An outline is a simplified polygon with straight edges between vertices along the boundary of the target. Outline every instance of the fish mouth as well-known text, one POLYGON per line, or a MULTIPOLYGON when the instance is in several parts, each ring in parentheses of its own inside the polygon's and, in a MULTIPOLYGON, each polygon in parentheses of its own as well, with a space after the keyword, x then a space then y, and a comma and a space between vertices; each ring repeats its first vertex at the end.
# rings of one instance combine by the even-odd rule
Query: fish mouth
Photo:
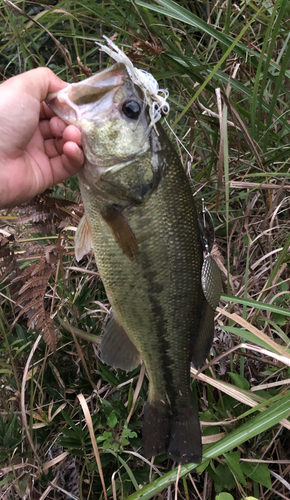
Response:
POLYGON ((110 91, 113 95, 117 89, 124 84, 125 80, 128 79, 128 73, 126 67, 123 63, 117 63, 110 67, 97 73, 91 77, 81 82, 70 84, 62 90, 55 93, 50 93, 45 100, 46 104, 62 119, 69 124, 74 124, 86 114, 88 109, 87 105, 91 106, 101 100, 110 91))

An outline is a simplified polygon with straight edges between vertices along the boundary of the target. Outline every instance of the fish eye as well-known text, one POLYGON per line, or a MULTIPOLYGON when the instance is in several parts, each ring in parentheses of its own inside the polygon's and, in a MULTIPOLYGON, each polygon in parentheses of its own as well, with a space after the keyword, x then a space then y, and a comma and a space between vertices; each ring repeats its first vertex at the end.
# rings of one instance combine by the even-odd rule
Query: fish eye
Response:
POLYGON ((131 100, 133 101, 128 101, 123 104, 122 109, 123 112, 126 117, 133 120, 137 120, 139 116, 141 111, 141 107, 138 102, 131 100))

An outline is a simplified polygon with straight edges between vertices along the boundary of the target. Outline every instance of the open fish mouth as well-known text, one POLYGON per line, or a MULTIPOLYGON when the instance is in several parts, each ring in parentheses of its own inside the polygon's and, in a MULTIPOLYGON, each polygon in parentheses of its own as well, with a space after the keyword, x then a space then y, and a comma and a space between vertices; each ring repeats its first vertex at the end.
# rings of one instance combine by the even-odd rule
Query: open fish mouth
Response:
POLYGON ((111 67, 101 71, 89 78, 78 83, 70 84, 59 92, 49 94, 46 100, 47 105, 66 123, 74 125, 81 130, 83 147, 86 159, 84 169, 88 182, 95 186, 98 181, 103 170, 117 165, 124 166, 149 148, 150 120, 144 92, 139 86, 132 81, 126 64, 119 62, 111 67))
POLYGON ((62 90, 55 93, 51 93, 47 96, 46 101, 50 108, 68 124, 76 123, 85 116, 88 119, 94 119, 97 113, 100 117, 104 107, 107 111, 108 107, 107 101, 103 107, 103 102, 108 95, 113 100, 114 94, 125 82, 128 77, 128 73, 126 67, 123 63, 118 63, 110 67, 97 73, 91 77, 79 83, 72 83, 62 90))

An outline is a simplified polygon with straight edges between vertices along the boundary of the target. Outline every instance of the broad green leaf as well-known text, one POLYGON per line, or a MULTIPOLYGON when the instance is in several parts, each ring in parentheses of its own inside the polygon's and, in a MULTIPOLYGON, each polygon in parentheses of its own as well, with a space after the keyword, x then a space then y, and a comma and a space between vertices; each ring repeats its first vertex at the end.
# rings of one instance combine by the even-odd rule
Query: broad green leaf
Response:
POLYGON ((267 488, 270 489, 272 488, 271 478, 269 470, 267 464, 263 463, 242 462, 241 464, 241 468, 246 476, 250 477, 253 481, 257 481, 256 482, 261 484, 267 488))
POLYGON ((110 428, 116 427, 115 426, 118 422, 118 420, 115 412, 113 411, 112 411, 107 420, 107 423, 110 428))
POLYGON ((221 493, 215 497, 215 500, 234 500, 234 498, 231 494, 226 492, 223 492, 221 493))
POLYGON ((237 481, 238 481, 244 486, 246 486, 246 481, 240 463, 240 453, 241 452, 237 451, 236 452, 232 452, 230 453, 224 454, 227 464, 229 468, 235 477, 237 481))
POLYGON ((100 372, 99 372, 103 379, 111 384, 111 385, 116 386, 120 383, 119 382, 117 378, 112 371, 110 371, 109 367, 104 364, 100 362, 99 364, 100 372))
POLYGON ((287 321, 284 315, 279 314, 275 313, 273 313, 273 320, 276 324, 280 326, 284 326, 287 322, 287 321))
POLYGON ((124 437, 128 437, 132 438, 137 437, 137 436, 136 432, 131 430, 132 429, 124 429, 122 435, 124 437))
POLYGON ((209 476, 213 479, 215 487, 215 492, 220 493, 225 490, 231 491, 236 485, 236 481, 234 476, 232 472, 226 463, 221 463, 216 466, 214 473, 210 467, 208 471, 209 476))
POLYGON ((14 475, 13 474, 9 474, 3 478, 0 482, 0 487, 5 485, 5 484, 11 480, 15 479, 14 478, 14 475))
POLYGON ((228 374, 235 384, 238 387, 245 390, 249 390, 250 388, 250 386, 248 382, 245 378, 238 374, 233 372, 228 372, 228 374))

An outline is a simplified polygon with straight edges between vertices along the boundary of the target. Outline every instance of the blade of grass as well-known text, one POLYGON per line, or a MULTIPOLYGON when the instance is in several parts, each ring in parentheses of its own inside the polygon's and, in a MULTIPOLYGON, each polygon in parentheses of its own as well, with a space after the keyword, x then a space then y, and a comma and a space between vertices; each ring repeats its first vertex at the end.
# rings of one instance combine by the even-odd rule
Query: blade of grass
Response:
MULTIPOLYGON (((290 360, 290 355, 285 348, 276 343, 270 338, 247 321, 235 313, 230 313, 218 307, 217 311, 226 316, 236 323, 237 323, 252 333, 256 338, 261 340, 266 343, 268 347, 271 351, 276 352, 284 356, 290 360)), ((243 335, 244 331, 241 331, 241 335, 243 335)))
POLYGON ((281 314, 285 316, 290 316, 290 310, 284 309, 280 307, 256 301, 252 299, 245 298, 233 296, 226 294, 223 293, 221 296, 221 300, 225 300, 226 301, 244 305, 254 308, 264 310, 281 314))
POLYGON ((72 333, 72 332, 77 336, 83 339, 93 343, 100 344, 101 342, 101 337, 85 332, 76 327, 70 325, 70 324, 63 320, 61 318, 58 314, 57 316, 58 320, 60 324, 64 329, 70 333, 72 333))
POLYGON ((266 152, 268 147, 268 142, 270 130, 271 123, 273 119, 275 106, 277 105, 277 100, 278 96, 281 91, 282 82, 285 77, 285 73, 289 63, 290 57, 290 46, 289 44, 286 53, 284 57, 278 77, 276 79, 273 93, 271 97, 271 101, 269 113, 267 120, 267 127, 268 129, 264 137, 263 151, 266 152))
POLYGON ((226 325, 221 325, 222 329, 239 337, 243 340, 244 339, 257 345, 263 348, 268 349, 269 349, 269 347, 268 343, 264 342, 263 340, 259 339, 253 334, 252 333, 245 330, 244 329, 226 325))
POLYGON ((137 492, 138 490, 139 492, 139 486, 133 473, 131 469, 128 465, 126 461, 122 459, 123 458, 112 450, 109 450, 110 453, 117 458, 118 461, 122 464, 131 480, 137 492))
POLYGON ((103 489, 104 497, 105 500, 107 500, 107 494, 106 489, 100 457, 96 440, 94 432, 93 424, 89 409, 83 394, 78 394, 77 396, 80 402, 86 421, 89 431, 94 453, 98 467, 98 469, 103 489))
MULTIPOLYGON (((237 417, 237 421, 259 410, 263 410, 269 405, 284 397, 284 394, 279 394, 270 399, 266 399, 259 396, 253 392, 242 389, 232 385, 226 382, 221 382, 218 380, 199 372, 195 369, 191 367, 191 372, 200 380, 214 387, 238 401, 242 403, 251 407, 251 409, 243 413, 237 417)), ((290 422, 284 418, 279 421, 281 425, 290 430, 290 422)), ((243 345, 248 348, 251 346, 243 345)))
MULTIPOLYGON (((266 83, 268 83, 268 74, 269 68, 271 61, 273 52, 277 38, 277 34, 283 18, 285 7, 289 0, 279 0, 274 3, 278 5, 277 6, 281 5, 279 13, 276 21, 273 28, 272 35, 270 39, 270 43, 268 48, 266 60, 263 65, 263 76, 260 88, 259 100, 257 112, 254 108, 254 113, 256 113, 257 118, 258 132, 257 130, 259 136, 259 125, 261 118, 262 101, 264 100, 266 83)), ((274 20, 274 18, 271 19, 274 20)))
MULTIPOLYGON (((234 39, 231 35, 225 34, 211 26, 211 25, 204 21, 202 19, 183 7, 174 2, 170 0, 157 0, 153 3, 147 3, 140 0, 136 0, 136 4, 148 9, 162 14, 171 17, 184 23, 190 25, 204 33, 210 36, 214 39, 218 41, 223 45, 230 47, 234 43, 234 39)), ((244 54, 245 50, 245 46, 240 46, 240 51, 244 54)), ((260 14, 264 8, 260 8, 258 13, 260 14)))
MULTIPOLYGON (((253 92, 253 96, 251 104, 251 113, 252 135, 254 137, 259 137, 258 130, 256 136, 256 123, 259 124, 261 109, 257 115, 256 109, 257 103, 257 98, 260 80, 261 71, 263 66, 263 75, 267 74, 266 67, 267 62, 269 67, 268 58, 265 65, 264 59, 267 45, 270 39, 270 33, 273 27, 276 14, 276 12, 281 2, 278 1, 274 3, 271 19, 268 23, 263 44, 255 77, 253 92)), ((262 107, 262 103, 265 100, 262 98, 259 103, 259 109, 261 105, 262 107)), ((260 94, 263 98, 263 92, 261 88, 260 94)), ((269 51, 270 55, 273 53, 269 51)), ((275 38, 273 36, 272 40, 275 38)))
POLYGON ((201 93, 206 86, 213 77, 219 68, 221 67, 240 40, 254 21, 258 16, 263 9, 262 6, 257 13, 256 13, 242 30, 234 41, 226 51, 219 61, 214 67, 213 69, 194 95, 189 102, 184 108, 183 110, 175 120, 172 125, 173 130, 177 124, 184 115, 192 105, 197 98, 201 93))
MULTIPOLYGON (((281 266, 284 262, 286 258, 286 256, 289 250, 290 244, 290 235, 289 235, 277 260, 274 266, 268 281, 264 288, 268 289, 272 285, 273 281, 277 274, 281 266)), ((262 295, 262 299, 266 296, 267 292, 266 290, 262 295)))

